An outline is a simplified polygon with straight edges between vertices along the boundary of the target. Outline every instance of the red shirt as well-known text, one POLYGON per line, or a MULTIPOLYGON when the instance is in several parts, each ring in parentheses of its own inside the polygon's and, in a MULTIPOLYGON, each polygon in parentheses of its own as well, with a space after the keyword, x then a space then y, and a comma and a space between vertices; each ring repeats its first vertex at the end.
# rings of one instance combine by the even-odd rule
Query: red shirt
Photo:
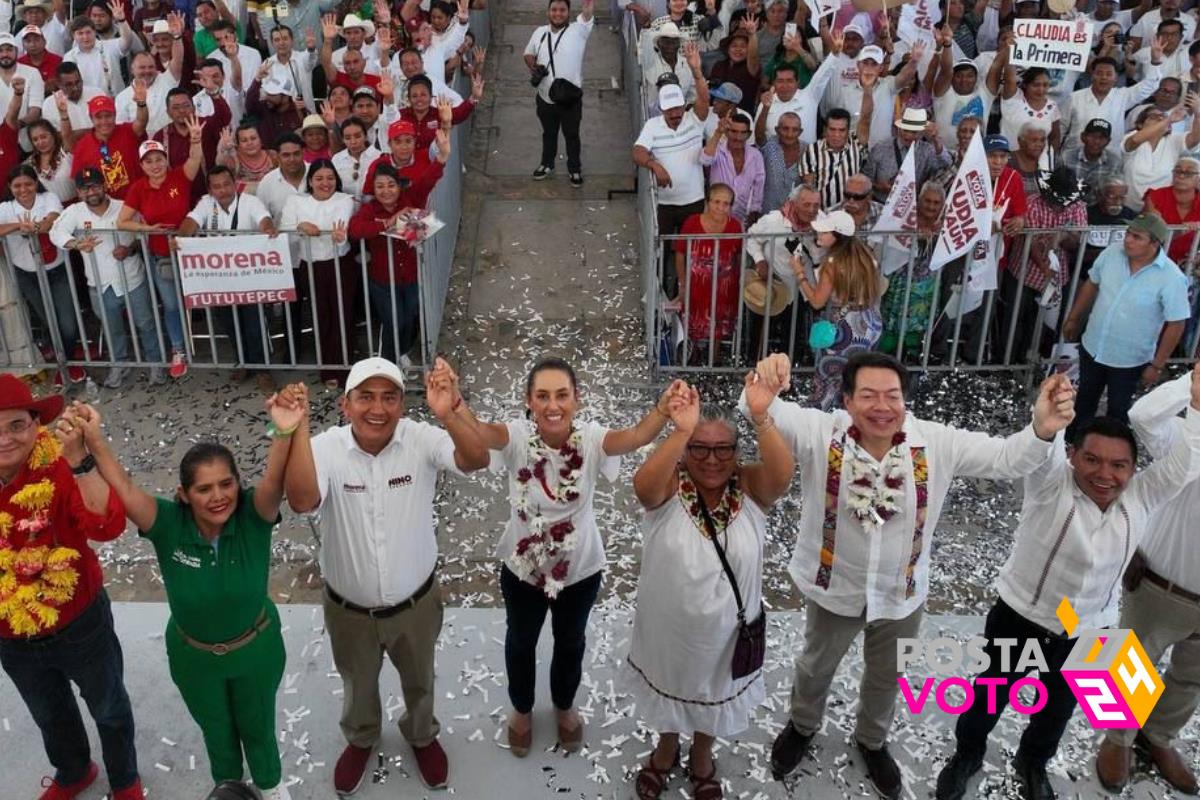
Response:
MULTIPOLYGON (((407 189, 413 206, 424 207, 431 192, 443 173, 443 164, 430 160, 427 152, 419 149, 414 152, 413 162, 397 170, 401 179, 407 179, 411 184, 407 189)), ((376 168, 382 164, 394 164, 390 153, 381 156, 371 164, 367 172, 363 186, 364 195, 369 196, 373 194, 373 181, 376 168)))
MULTIPOLYGON (((678 259, 686 259, 689 242, 691 250, 691 269, 688 306, 688 336, 693 340, 707 340, 710 334, 710 316, 713 310, 713 284, 715 267, 717 285, 714 332, 717 340, 731 336, 735 327, 740 298, 739 286, 742 243, 740 239, 728 239, 720 240, 697 238, 689 240, 677 240, 674 244, 678 259)), ((684 235, 708 233, 703 226, 700 214, 694 214, 685 220, 679 232, 684 235)), ((736 218, 729 216, 723 234, 737 234, 742 232, 742 226, 736 218)))
MULTIPOLYGON (((426 149, 434 142, 440 123, 436 107, 430 107, 423 119, 418 119, 411 106, 400 110, 399 119, 411 122, 416 130, 416 142, 418 148, 426 149)), ((469 118, 475 106, 472 100, 467 99, 452 109, 451 125, 457 125, 469 118)))
POLYGON ((345 72, 337 72, 333 85, 342 86, 349 90, 352 94, 357 89, 363 86, 369 86, 377 89, 381 79, 380 76, 364 73, 360 81, 356 82, 351 79, 345 72))
MULTIPOLYGON (((1025 217, 1027 213, 1027 204, 1023 181, 1020 173, 1006 165, 995 183, 993 190, 993 202, 997 205, 1008 202, 1007 209, 1003 219, 1005 222, 1020 217, 1025 217)), ((1012 251, 1015 237, 1004 237, 1005 248, 999 266, 1004 267, 1008 262, 1008 256, 1012 251)))
POLYGON ((8 177, 11 170, 21 162, 21 154, 19 146, 17 129, 11 127, 6 123, 0 123, 0 194, 4 194, 8 187, 8 177))
MULTIPOLYGON (((56 624, 32 635, 40 637, 56 632, 77 619, 96 597, 103 587, 103 575, 99 560, 87 541, 109 541, 118 537, 125 529, 125 509, 115 492, 109 491, 107 507, 103 515, 96 515, 87 509, 77 484, 65 459, 60 457, 47 468, 32 471, 25 465, 11 483, 0 489, 0 508, 17 520, 30 519, 32 514, 12 503, 12 496, 27 486, 47 478, 54 484, 54 492, 48 511, 49 525, 40 531, 30 534, 12 525, 6 537, 0 537, 0 551, 42 546, 71 548, 81 556, 68 565, 79 574, 73 597, 57 608, 59 616, 56 624)), ((0 619, 0 638, 14 639, 25 637, 15 634, 7 619, 0 619)), ((8 570, 0 569, 0 576, 6 575, 8 570)))
POLYGON ((144 138, 134 132, 132 123, 118 124, 105 144, 96 139, 94 130, 90 130, 77 140, 73 153, 72 177, 78 176, 86 167, 98 167, 104 175, 107 193, 115 198, 124 200, 131 186, 143 175, 138 158, 138 147, 144 138))
POLYGON ((18 63, 33 67, 39 72, 45 84, 50 85, 56 85, 57 76, 56 71, 57 67, 62 63, 62 57, 47 50, 43 54, 42 61, 40 65, 33 64, 28 54, 24 54, 17 59, 18 63))
MULTIPOLYGON (((1191 208, 1186 217, 1181 214, 1172 186, 1167 186, 1147 191, 1145 195, 1145 201, 1152 206, 1168 225, 1176 225, 1189 222, 1200 222, 1200 194, 1195 195, 1191 208)), ((1172 237, 1168 251, 1168 255, 1178 266, 1186 262, 1195 234, 1191 232, 1177 232, 1172 237)))
MULTIPOLYGON (((375 198, 362 205, 350 221, 348 228, 349 237, 357 239, 366 239, 370 256, 369 280, 382 285, 405 285, 414 283, 419 279, 415 250, 399 237, 384 236, 388 221, 394 213, 386 210, 375 198), (389 244, 391 248, 395 281, 389 273, 388 252, 389 244)), ((413 208, 425 208, 429 193, 442 174, 443 166, 440 162, 434 162, 424 169, 420 180, 415 181, 401 191, 396 209, 413 208)))
MULTIPOLYGON (((125 205, 138 211, 147 224, 162 224, 176 229, 191 210, 191 182, 186 176, 182 168, 174 168, 168 172, 162 185, 156 188, 151 187, 148 179, 143 177, 132 186, 125 200, 125 205)), ((150 248, 153 255, 163 257, 170 255, 168 239, 165 235, 150 236, 150 248)))

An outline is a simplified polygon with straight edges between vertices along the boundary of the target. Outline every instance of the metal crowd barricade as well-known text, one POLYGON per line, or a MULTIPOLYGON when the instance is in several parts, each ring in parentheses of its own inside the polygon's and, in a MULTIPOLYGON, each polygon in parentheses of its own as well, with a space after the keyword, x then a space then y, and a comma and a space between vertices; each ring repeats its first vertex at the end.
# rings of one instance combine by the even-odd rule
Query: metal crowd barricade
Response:
MULTIPOLYGON (((903 294, 893 354, 905 363, 923 370, 1007 371, 1033 378, 1047 368, 1054 353, 1064 344, 1063 325, 1077 297, 1079 283, 1091 265, 1087 258, 1089 233, 1124 232, 1122 227, 1067 227, 1051 230, 1027 229, 1011 239, 1009 273, 1017 282, 1010 298, 1003 290, 1005 269, 997 266, 996 288, 983 291, 978 307, 960 314, 970 273, 962 257, 920 280, 932 282, 930 308, 919 318, 914 311, 914 273, 921 247, 926 260, 935 240, 930 236, 919 237, 909 232, 865 232, 858 236, 903 253, 902 248, 882 240, 904 237, 908 251, 907 261, 889 276, 889 291, 903 294), (1063 285, 1055 324, 1049 325, 1048 308, 1026 295, 1032 243, 1037 235, 1078 232, 1080 239, 1063 285), (1018 327, 1032 324, 1027 347, 1017 352, 1018 327), (920 330, 920 344, 909 346, 906 334, 920 330)), ((790 241, 812 242, 812 234, 781 233, 661 235, 653 241, 653 259, 643 261, 649 328, 647 354, 658 375, 739 373, 770 352, 787 352, 797 372, 813 372, 816 355, 808 342, 808 325, 822 317, 785 281, 791 299, 782 311, 753 323, 743 298, 746 284, 756 273, 745 246, 748 237, 763 241, 770 278, 778 249, 790 241), (720 279, 712 280, 706 297, 692 297, 693 242, 707 243, 718 261, 722 242, 739 242, 742 252, 737 265, 736 308, 722 307, 718 295, 720 279), (676 250, 675 259, 684 266, 678 297, 670 302, 663 296, 661 278, 668 248, 676 250), (707 317, 702 336, 697 336, 689 322, 694 312, 707 317), (718 319, 729 334, 717 335, 718 319)), ((1171 361, 1191 364, 1200 345, 1200 325, 1196 325, 1196 268, 1199 234, 1191 240, 1189 253, 1181 267, 1193 292, 1191 325, 1171 361)), ((639 192, 639 211, 643 224, 643 247, 653 226, 653 209, 642 208, 643 196, 639 192)), ((777 287, 775 279, 766 281, 764 308, 769 313, 777 287)), ((1173 226, 1173 236, 1187 228, 1173 226)))
MULTIPOLYGON (((37 255, 36 281, 41 299, 20 288, 9 237, 0 237, 4 253, 3 284, 0 294, 0 352, 7 367, 39 370, 72 367, 165 367, 170 363, 171 344, 167 331, 167 309, 154 273, 159 264, 149 247, 149 235, 141 233, 135 246, 141 253, 128 255, 113 281, 105 285, 95 253, 80 253, 82 264, 77 267, 69 256, 48 269, 42 261, 36 235, 22 236, 37 255), (63 321, 57 312, 51 279, 60 285, 64 274, 70 297, 70 313, 78 333, 78 348, 68 347, 62 332, 63 321), (152 314, 150 338, 157 346, 159 358, 151 358, 135 323, 137 295, 144 286, 152 314), (89 295, 94 287, 113 286, 121 310, 114 316, 107 309, 99 292, 95 303, 89 295), (117 335, 127 327, 130 355, 124 359, 115 358, 117 335), (23 358, 17 337, 45 345, 26 348, 23 358), (140 258, 140 268, 127 263, 140 258), (31 313, 34 302, 40 309, 31 313)), ((173 252, 170 264, 173 276, 162 283, 172 293, 183 330, 190 368, 314 370, 348 369, 356 359, 380 352, 384 327, 369 299, 369 263, 365 240, 351 240, 350 252, 333 258, 341 346, 338 352, 324 352, 316 305, 315 277, 310 237, 283 231, 281 237, 299 237, 300 260, 292 264, 298 277, 302 270, 309 286, 308 296, 294 302, 186 309, 179 274, 178 256, 173 252), (254 308, 263 358, 259 360, 247 357, 248 336, 238 310, 254 308), (359 280, 353 315, 346 316, 343 290, 352 271, 359 280)), ((422 364, 430 363, 438 334, 431 330, 426 305, 432 292, 420 291, 417 312, 417 338, 422 364)), ((398 310, 395 294, 391 292, 392 352, 400 353, 398 310)), ((417 248, 418 284, 425 279, 428 248, 417 248)), ((388 285, 396 285, 398 268, 392 248, 388 248, 388 285)), ((258 235, 256 231, 198 231, 194 236, 258 235)), ((453 253, 453 229, 450 222, 439 234, 450 232, 443 247, 453 253)), ((113 236, 115 231, 90 229, 78 235, 113 236)), ((436 285, 444 298, 445 284, 436 285)))

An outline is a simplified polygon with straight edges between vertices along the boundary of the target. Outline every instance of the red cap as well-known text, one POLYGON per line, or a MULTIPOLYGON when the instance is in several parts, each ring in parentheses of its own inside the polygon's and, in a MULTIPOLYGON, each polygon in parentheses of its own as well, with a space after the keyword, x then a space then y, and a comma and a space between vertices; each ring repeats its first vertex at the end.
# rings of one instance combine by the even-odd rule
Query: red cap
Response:
POLYGON ((401 136, 416 136, 416 130, 414 125, 408 120, 401 119, 392 123, 388 129, 388 141, 390 142, 401 136))
POLYGON ((99 113, 104 112, 115 113, 116 109, 114 99, 106 95, 99 95, 89 100, 87 106, 89 115, 94 116, 99 113))

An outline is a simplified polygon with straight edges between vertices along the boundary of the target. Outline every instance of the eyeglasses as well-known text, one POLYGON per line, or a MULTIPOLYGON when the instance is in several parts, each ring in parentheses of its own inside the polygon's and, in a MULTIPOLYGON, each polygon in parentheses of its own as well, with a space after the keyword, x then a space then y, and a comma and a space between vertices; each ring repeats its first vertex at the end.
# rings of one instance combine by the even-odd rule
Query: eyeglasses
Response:
POLYGON ((1197 170, 1190 170, 1176 167, 1172 170, 1173 174, 1181 176, 1195 176, 1200 174, 1197 170))
POLYGON ((861 201, 866 200, 870 197, 870 193, 854 193, 847 191, 844 194, 844 198, 850 200, 861 201))
POLYGON ((5 436, 14 437, 18 437, 26 433, 31 429, 35 427, 35 421, 31 418, 21 420, 15 420, 6 426, 0 427, 0 438, 5 436))
POLYGON ((689 456, 701 461, 706 460, 710 455, 714 455, 718 461, 728 461, 733 457, 736 451, 736 445, 732 444, 715 445, 691 444, 687 444, 687 451, 689 456))

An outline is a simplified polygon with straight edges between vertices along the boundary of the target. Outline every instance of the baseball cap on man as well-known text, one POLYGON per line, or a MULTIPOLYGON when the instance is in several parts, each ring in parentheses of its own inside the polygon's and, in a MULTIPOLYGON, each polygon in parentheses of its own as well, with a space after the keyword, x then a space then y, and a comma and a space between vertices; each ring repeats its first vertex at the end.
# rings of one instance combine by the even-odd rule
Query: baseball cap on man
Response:
POLYGON ((17 39, 10 33, 0 33, 0 47, 7 46, 17 49, 18 47, 17 39))
POLYGON ((86 167, 75 177, 74 181, 77 188, 82 188, 89 185, 105 185, 104 176, 100 169, 96 167, 86 167))
POLYGON ((270 76, 263 80, 260 86, 260 93, 266 95, 292 95, 290 80, 286 82, 275 76, 270 76))
POLYGON ((743 92, 737 85, 731 82, 724 82, 715 89, 710 91, 710 99, 726 101, 736 105, 740 104, 743 98, 743 92))
POLYGON ((984 142, 984 147, 985 153, 1000 152, 998 151, 1010 152, 1011 148, 1008 138, 1003 135, 996 134, 985 137, 984 142))
POLYGON ((1127 231, 1136 231, 1146 234, 1161 245, 1166 243, 1170 235, 1166 224, 1160 215, 1152 213, 1142 213, 1129 222, 1127 227, 1127 231))
POLYGON ((1112 135, 1112 127, 1110 122, 1104 119, 1096 118, 1088 122, 1083 131, 1083 134, 1094 133, 1102 133, 1111 140, 1112 135))
POLYGON ((844 26, 842 30, 843 37, 844 36, 853 34, 865 39, 866 34, 862 27, 857 22, 851 22, 844 26))
POLYGON ((415 137, 416 133, 415 126, 409 120, 400 119, 392 123, 388 129, 388 141, 390 142, 402 136, 406 136, 415 137))
POLYGON ((26 25, 18 32, 17 37, 20 39, 35 35, 40 37, 45 38, 41 28, 35 25, 26 25))
POLYGON ((379 357, 372 357, 356 362, 352 367, 345 383, 345 390, 347 394, 371 378, 381 377, 393 382, 403 393, 404 389, 404 380, 402 372, 396 364, 386 359, 379 357))
POLYGON ((978 74, 978 67, 972 59, 968 58, 962 58, 954 62, 952 69, 952 71, 956 71, 962 68, 969 68, 975 70, 978 74))
POLYGON ((99 95, 89 100, 87 106, 89 115, 93 117, 100 113, 106 112, 115 114, 115 101, 111 96, 105 95, 99 95))
POLYGON ((884 60, 884 55, 883 51, 880 47, 873 45, 862 47, 857 57, 856 61, 861 62, 865 60, 872 60, 877 63, 882 64, 884 60))
POLYGON ((665 111, 685 106, 685 98, 681 87, 676 85, 667 85, 660 88, 658 97, 660 110, 665 111))

